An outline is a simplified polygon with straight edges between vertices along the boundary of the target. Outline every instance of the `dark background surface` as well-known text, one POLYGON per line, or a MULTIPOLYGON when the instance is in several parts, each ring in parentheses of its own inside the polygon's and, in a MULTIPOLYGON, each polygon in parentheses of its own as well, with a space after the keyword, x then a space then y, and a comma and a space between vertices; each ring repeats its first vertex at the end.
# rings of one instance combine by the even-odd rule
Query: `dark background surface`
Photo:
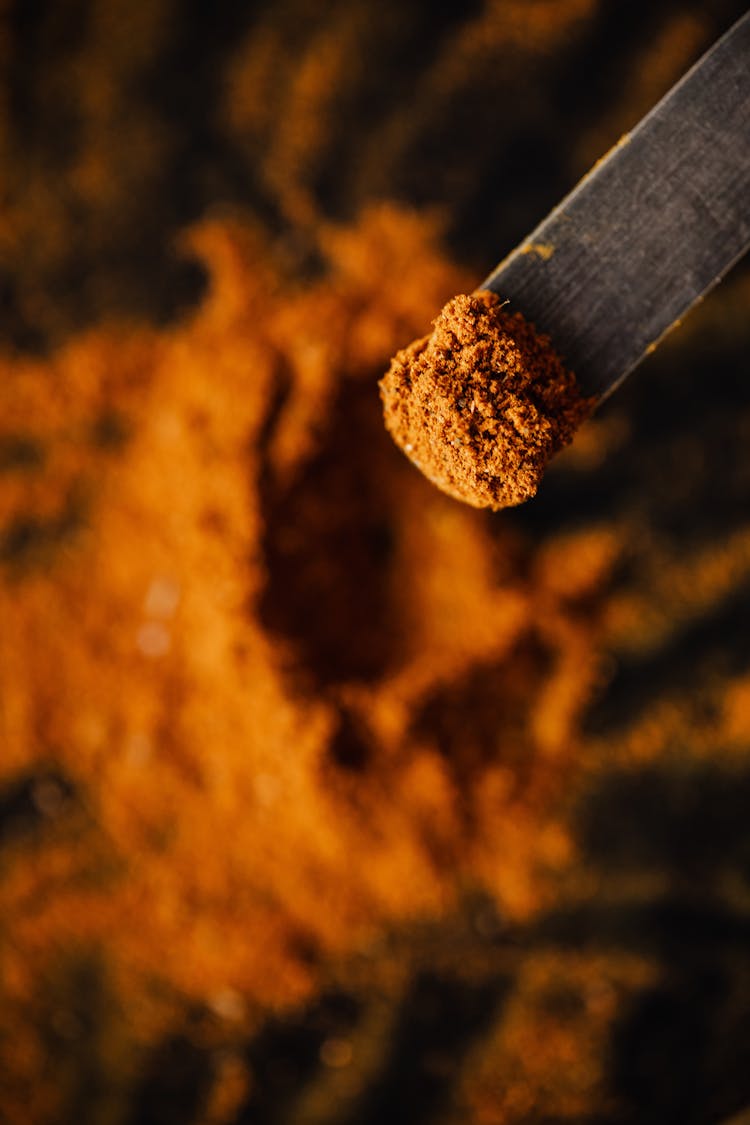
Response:
MULTIPOLYGON (((124 28, 98 40, 108 5, 18 0, 6 16, 2 163, 7 234, 0 248, 0 335, 5 351, 41 355, 114 313, 159 326, 177 323, 201 302, 207 281, 201 263, 175 250, 175 235, 205 213, 247 212, 262 221, 287 276, 314 278, 323 268, 314 231, 323 218, 350 222, 366 202, 382 198, 442 210, 448 254, 481 278, 746 6, 736 2, 610 2, 580 6, 582 14, 533 49, 531 31, 479 50, 470 74, 450 74, 448 46, 483 10, 480 4, 455 5, 439 16, 432 4, 185 3, 163 8, 140 1, 141 18, 110 8, 124 28), (350 43, 314 140, 285 156, 278 140, 292 107, 283 97, 293 75, 327 45, 327 33, 350 43), (279 36, 274 77, 261 92, 252 125, 226 123, 224 79, 240 42, 263 33, 279 36), (74 161, 90 147, 102 167, 100 188, 70 173, 74 161), (100 59, 101 92, 90 77, 100 59)), ((702 1125, 731 1119, 750 1105, 750 780, 747 751, 728 760, 710 738, 726 684, 750 670, 750 569, 739 561, 724 593, 696 613, 669 601, 669 572, 684 560, 741 538, 750 512, 747 265, 741 265, 688 329, 644 365, 606 409, 607 425, 628 433, 591 472, 564 461, 534 502, 507 516, 534 552, 556 535, 609 522, 627 529, 631 543, 615 582, 668 621, 656 640, 611 654, 611 676, 587 712, 584 735, 605 756, 602 770, 570 805, 583 868, 596 890, 575 907, 554 908, 525 927, 503 928, 484 899, 468 897, 459 915, 392 934, 380 960, 399 960, 408 984, 391 995, 379 979, 378 956, 290 1013, 272 1013, 238 1050, 254 1079, 232 1121, 260 1125, 308 1120, 343 1125, 462 1120, 451 1099, 468 1059, 502 1029, 509 999, 529 962, 549 954, 601 958, 643 954, 657 967, 654 977, 623 1002, 602 1050, 608 1087, 591 1113, 546 1114, 532 1106, 485 1120, 702 1125), (392 1009, 392 1032, 344 1098, 314 1117, 300 1116, 300 1098, 326 1078, 322 1044, 356 1035, 380 1004, 392 1009), (664 702, 682 708, 695 742, 665 743, 661 757, 638 768, 607 765, 606 754, 664 702)), ((173 1125, 212 1120, 207 1109, 221 1059, 206 1011, 196 1010, 147 1053, 127 1090, 108 1102, 95 1091, 107 1074, 93 1065, 99 1007, 108 1003, 96 966, 86 965, 69 986, 82 1036, 56 1047, 73 1077, 67 1121, 173 1125)), ((31 796, 42 775, 5 778, 0 793, 0 846, 44 822, 31 796)), ((417 721, 439 732, 445 754, 466 737, 449 698, 436 701, 417 721)), ((564 979, 545 999, 565 1023, 579 1019, 581 997, 564 979)), ((355 770, 366 755, 356 730, 342 730, 338 750, 343 768, 355 770)), ((337 681, 340 649, 330 653, 308 641, 323 682, 337 681)), ((5 561, 23 558, 24 545, 6 529, 1 545, 5 561)), ((555 5, 538 6, 541 42, 558 17, 555 5)), ((482 677, 459 688, 482 706, 482 677)), ((26 454, 19 444, 0 453, 12 468, 26 454)), ((76 801, 64 777, 53 777, 64 801, 76 801)), ((293 631, 282 612, 270 625, 293 631)))

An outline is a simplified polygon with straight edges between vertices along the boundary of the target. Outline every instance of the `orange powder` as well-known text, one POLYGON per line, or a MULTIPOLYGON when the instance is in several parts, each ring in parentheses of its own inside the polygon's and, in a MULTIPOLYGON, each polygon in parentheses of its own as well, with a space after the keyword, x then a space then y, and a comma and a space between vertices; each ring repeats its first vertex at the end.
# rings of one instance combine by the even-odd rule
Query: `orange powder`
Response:
POLYGON ((211 1005, 228 992, 254 1007, 292 1003, 317 988, 322 964, 400 923, 448 910, 467 882, 489 889, 507 918, 525 919, 544 902, 547 873, 566 861, 565 833, 537 833, 560 780, 573 772, 570 737, 593 680, 592 625, 578 625, 569 605, 588 582, 595 588, 617 552, 613 542, 577 569, 577 591, 557 591, 544 570, 531 583, 511 530, 490 535, 478 514, 449 502, 397 457, 381 426, 375 379, 394 345, 465 279, 434 248, 429 223, 381 206, 351 228, 325 230, 328 275, 296 293, 280 288, 262 238, 248 228, 209 223, 191 236, 213 279, 209 296, 195 318, 171 332, 126 334, 112 327, 75 340, 49 360, 6 361, 0 391, 5 447, 21 432, 38 458, 6 476, 3 494, 7 583, 0 588, 3 756, 0 777, 28 787, 32 825, 12 838, 0 900, 8 977, 0 1029, 20 1028, 5 1062, 25 1090, 32 1087, 40 1047, 23 1014, 56 949, 102 949, 114 990, 127 996, 132 1045, 157 1035, 178 996, 211 1005), (43 840, 29 863, 29 830, 43 840), (385 283, 394 273, 405 278, 398 292, 385 283))
MULTIPOLYGON (((560 455, 538 504, 496 517, 452 502, 399 456, 383 427, 376 383, 400 342, 423 335, 436 308, 472 285, 466 237, 478 226, 476 254, 528 228, 527 206, 544 214, 544 169, 576 179, 567 121, 594 134, 636 70, 655 23, 671 24, 671 7, 639 6, 626 21, 595 0, 503 0, 447 15, 356 0, 216 7, 202 25, 164 1, 93 0, 70 20, 54 5, 23 5, 0 31, 0 53, 14 61, 13 91, 0 96, 0 139, 9 200, 0 217, 3 341, 0 380, 0 1118, 11 1125, 298 1121, 366 1125, 400 1117, 525 1125, 530 1121, 685 1119, 667 1100, 686 1088, 669 1062, 688 1013, 697 1043, 718 1044, 707 1085, 728 1090, 745 1070, 724 1044, 743 1042, 747 897, 747 592, 750 575, 747 475, 724 470, 720 498, 708 463, 741 466, 750 425, 742 366, 748 347, 748 275, 734 275, 657 355, 643 406, 636 380, 560 455), (174 231, 190 224, 183 241, 208 285, 188 316, 171 264, 174 231), (639 1086, 656 1072, 667 1092, 621 1114, 620 1060, 639 1086), (517 179, 518 139, 534 138, 533 176, 517 179), (656 1011, 666 1040, 644 1033, 639 1011, 656 1011), (447 232, 422 205, 434 199, 458 224, 447 232), (705 400, 706 368, 723 374, 705 400), (590 62, 603 100, 592 108, 590 62), (370 203, 397 196, 417 207, 370 203)), ((520 392, 522 351, 572 394, 551 353, 521 320, 500 309, 501 337, 520 392)), ((748 1100, 704 1101, 691 1116, 723 1121, 748 1100)), ((501 429, 492 398, 464 372, 478 414, 501 429)), ((475 294, 476 323, 495 307, 475 294)))
POLYGON ((396 442, 426 477, 448 494, 475 507, 501 508, 518 504, 534 495, 549 459, 571 440, 576 429, 593 408, 593 400, 584 399, 572 374, 566 370, 546 337, 538 335, 519 313, 506 313, 500 298, 492 292, 482 292, 453 298, 435 319, 433 333, 398 352, 380 385, 387 427, 396 442))

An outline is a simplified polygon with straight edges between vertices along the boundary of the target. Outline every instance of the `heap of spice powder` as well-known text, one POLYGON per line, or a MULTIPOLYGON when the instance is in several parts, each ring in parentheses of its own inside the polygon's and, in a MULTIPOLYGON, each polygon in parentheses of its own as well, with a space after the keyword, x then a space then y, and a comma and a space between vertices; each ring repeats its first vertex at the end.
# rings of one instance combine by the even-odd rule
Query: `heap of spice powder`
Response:
MULTIPOLYGON (((691 1003, 696 951, 662 909, 677 889, 698 921, 726 908, 728 924, 741 925, 742 803, 750 742, 750 675, 740 656, 750 553, 746 475, 725 475, 719 510, 705 458, 741 452, 750 417, 739 377, 723 380, 700 434, 692 424, 707 361, 729 373, 748 350, 748 277, 735 275, 676 336, 665 388, 681 373, 679 408, 642 432, 644 458, 612 456, 655 401, 636 397, 592 423, 572 452, 571 494, 599 471, 605 503, 540 521, 489 521, 431 488, 389 447, 371 385, 400 341, 414 337, 444 300, 472 283, 442 252, 436 217, 384 203, 335 229, 316 211, 317 187, 334 176, 351 208, 391 194, 431 137, 418 182, 439 184, 447 119, 466 121, 446 191, 460 214, 479 216, 488 120, 473 109, 481 86, 498 151, 524 128, 555 155, 559 123, 535 95, 508 116, 508 92, 524 73, 542 93, 575 65, 594 31, 605 47, 622 23, 593 0, 504 0, 445 22, 361 0, 344 5, 257 5, 204 37, 167 1, 92 0, 62 38, 54 5, 40 5, 31 47, 19 0, 1 37, 21 94, 0 105, 7 203, 0 230, 6 312, 22 353, 4 332, 0 368, 0 933, 0 1118, 9 1124, 190 1119, 221 1125, 262 1118, 387 1119, 394 1097, 427 1123, 437 1115, 480 1121, 638 1119, 643 1102, 617 1109, 619 1042, 647 1097, 672 1115, 671 1021, 644 1044, 640 1015, 663 996, 723 1042, 741 1039, 744 1006, 691 1003), (171 286, 163 255, 184 213, 173 206, 191 137, 190 200, 214 208, 252 173, 237 222, 219 217, 182 236, 208 279, 203 301, 190 315, 157 328, 133 327, 171 286), (649 809, 663 807, 672 838, 704 830, 716 799, 722 807, 720 847, 699 848, 690 889, 649 809), (406 116, 399 82, 383 85, 380 122, 361 128, 374 80, 417 36, 415 97, 406 116), (445 1067, 424 1077, 434 1023, 418 1016, 423 1003, 459 1014, 445 1067), (360 1014, 341 1034, 327 1023, 339 990, 360 1014), (559 920, 580 916, 581 942, 553 939, 559 920), (396 1045, 404 1085, 393 1090, 394 1033, 406 1026, 411 1043, 396 1045), (627 855, 656 897, 633 899, 627 855), (199 63, 200 98, 172 98, 199 63), (583 828, 600 809, 600 847, 590 853, 583 828), (696 639, 689 672, 665 657, 696 639), (352 1044, 349 1066, 330 1062, 328 1046, 352 1044), (71 141, 60 145, 60 90, 71 141), (273 198, 289 232, 268 219, 273 198)), ((571 178, 648 108, 719 29, 716 18, 657 4, 635 20, 656 33, 616 52, 627 81, 583 121, 565 165, 571 178)), ((729 996, 741 997, 746 961, 717 942, 698 954, 729 996)), ((695 1056, 697 1093, 706 1072, 723 1105, 695 1116, 717 1120, 728 1112, 720 1059, 695 1056)))
POLYGON ((380 385, 386 425, 394 439, 424 475, 445 492, 473 506, 498 509, 522 503, 534 495, 550 458, 572 440, 575 431, 592 410, 595 400, 584 398, 574 375, 566 369, 547 337, 539 334, 520 312, 507 312, 496 293, 480 291, 472 295, 458 295, 448 302, 435 320, 433 332, 397 353, 380 385))

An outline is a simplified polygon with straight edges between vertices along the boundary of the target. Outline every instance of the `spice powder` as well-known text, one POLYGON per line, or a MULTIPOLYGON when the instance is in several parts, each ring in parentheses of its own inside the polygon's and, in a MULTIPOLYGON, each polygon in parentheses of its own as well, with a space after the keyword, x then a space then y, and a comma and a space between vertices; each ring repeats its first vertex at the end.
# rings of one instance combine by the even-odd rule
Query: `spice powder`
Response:
MULTIPOLYGON (((549 499, 495 519, 451 501, 400 458, 383 429, 375 384, 399 342, 423 334, 434 309, 472 284, 485 245, 513 244, 508 215, 544 211, 555 193, 654 101, 719 30, 720 17, 631 4, 625 39, 621 12, 588 0, 506 0, 474 11, 371 4, 217 5, 206 22, 169 4, 93 0, 71 21, 54 5, 17 5, 0 42, 13 61, 14 93, 1 105, 0 136, 9 205, 2 217, 0 405, 0 1117, 11 1125, 93 1122, 368 1122, 384 1120, 566 1121, 722 1120, 745 1104, 748 957, 740 941, 748 914, 750 480, 745 471, 750 276, 735 273, 656 357, 647 394, 637 379, 573 443, 549 499), (482 153, 512 154, 519 136, 535 138, 534 185, 501 169, 509 207, 489 213, 483 192, 498 184, 482 153), (177 226, 205 281, 200 302, 178 309, 169 252, 177 226), (413 170, 461 220, 453 246, 405 185, 413 170), (565 91, 579 145, 563 145, 552 93, 565 91), (591 70, 610 93, 589 117, 591 70), (321 197, 346 203, 346 223, 322 214, 321 197), (705 399, 707 361, 717 378, 705 399)), ((540 346, 521 319, 499 308, 486 352, 519 350, 540 346)), ((479 364, 464 417, 496 418, 479 364)), ((493 310, 475 294, 475 326, 493 310)))
POLYGON ((487 290, 471 295, 458 295, 446 304, 435 321, 433 333, 398 352, 380 385, 386 424, 395 441, 430 480, 448 494, 475 507, 501 508, 516 505, 534 496, 549 459, 572 439, 576 429, 592 410, 595 400, 584 398, 573 374, 566 369, 545 335, 538 334, 519 312, 507 313, 499 296, 487 290))

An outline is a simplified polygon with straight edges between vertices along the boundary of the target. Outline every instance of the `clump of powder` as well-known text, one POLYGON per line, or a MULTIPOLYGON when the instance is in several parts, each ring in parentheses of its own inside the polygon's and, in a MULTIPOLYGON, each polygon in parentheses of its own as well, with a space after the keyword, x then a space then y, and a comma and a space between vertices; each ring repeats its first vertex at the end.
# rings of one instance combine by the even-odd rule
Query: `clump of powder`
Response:
POLYGON ((538 334, 519 312, 508 312, 497 295, 486 290, 470 295, 458 295, 448 302, 435 321, 433 332, 397 353, 380 385, 386 425, 393 438, 423 474, 445 492, 473 506, 497 509, 518 504, 534 495, 550 458, 571 440, 577 428, 593 409, 594 399, 585 399, 573 374, 565 368, 546 336, 538 334))

